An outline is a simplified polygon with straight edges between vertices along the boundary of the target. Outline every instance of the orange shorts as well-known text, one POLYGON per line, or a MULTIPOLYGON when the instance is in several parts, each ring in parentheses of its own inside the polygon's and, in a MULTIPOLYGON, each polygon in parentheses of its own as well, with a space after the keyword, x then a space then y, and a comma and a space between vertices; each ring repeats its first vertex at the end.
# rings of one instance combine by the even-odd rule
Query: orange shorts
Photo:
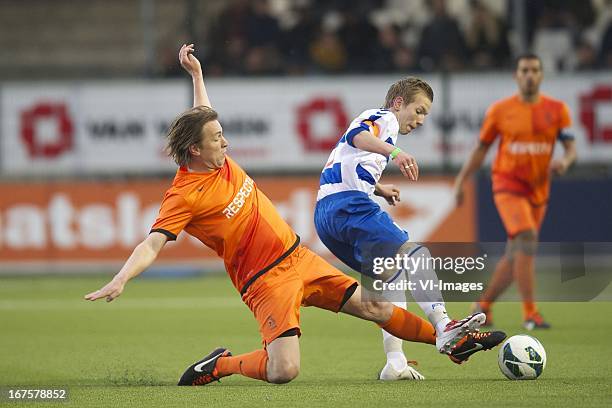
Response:
POLYGON ((336 312, 341 308, 347 290, 358 282, 338 270, 306 247, 299 245, 296 250, 279 264, 265 273, 251 284, 242 298, 244 302, 253 313, 259 324, 259 329, 265 346, 290 329, 297 329, 297 334, 300 334, 299 328, 300 306, 314 306, 336 312))
POLYGON ((509 238, 514 238, 518 233, 529 230, 539 231, 546 212, 546 205, 535 206, 531 204, 528 198, 520 195, 508 193, 494 193, 494 200, 499 214, 509 238))

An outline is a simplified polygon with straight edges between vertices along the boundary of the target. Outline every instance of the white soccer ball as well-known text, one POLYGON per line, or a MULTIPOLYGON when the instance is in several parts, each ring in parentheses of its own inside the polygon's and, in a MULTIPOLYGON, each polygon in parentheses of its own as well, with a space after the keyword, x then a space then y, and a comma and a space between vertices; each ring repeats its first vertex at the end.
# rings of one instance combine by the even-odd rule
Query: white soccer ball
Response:
POLYGON ((499 350, 498 361, 500 369, 505 376, 512 380, 533 380, 539 377, 545 368, 547 359, 545 350, 540 341, 533 337, 528 335, 516 335, 507 339, 502 345, 499 350))

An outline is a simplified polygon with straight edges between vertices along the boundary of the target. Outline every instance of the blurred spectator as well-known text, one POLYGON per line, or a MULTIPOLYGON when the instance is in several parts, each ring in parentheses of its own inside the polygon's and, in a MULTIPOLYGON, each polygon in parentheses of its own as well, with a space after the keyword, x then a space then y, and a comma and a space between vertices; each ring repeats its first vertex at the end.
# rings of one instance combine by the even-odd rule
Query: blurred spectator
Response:
POLYGON ((310 46, 310 55, 316 67, 327 72, 339 72, 346 69, 347 61, 347 52, 343 44, 338 36, 334 32, 326 30, 321 30, 319 34, 310 46))
POLYGON ((278 74, 280 71, 280 53, 277 44, 280 37, 280 30, 277 18, 271 15, 268 3, 268 0, 252 0, 250 8, 246 18, 246 37, 248 49, 245 54, 245 70, 247 74, 278 74))
POLYGON ((605 30, 600 44, 599 57, 599 66, 604 69, 612 69, 612 22, 610 22, 605 30))
POLYGON ((280 30, 277 18, 271 15, 268 3, 268 0, 252 0, 249 10, 246 16, 245 23, 245 32, 249 47, 274 47, 279 39, 280 30))
MULTIPOLYGON (((591 0, 521 0, 525 10, 525 14, 523 18, 526 24, 527 34, 527 46, 530 47, 533 42, 536 30, 541 29, 571 29, 574 37, 578 36, 581 30, 593 24, 595 20, 595 10, 591 0)), ((517 8, 517 2, 513 1, 507 1, 507 21, 512 28, 514 20, 514 14, 517 8)))
POLYGON ((398 26, 393 24, 385 24, 378 32, 378 44, 372 56, 373 64, 373 69, 378 72, 391 72, 396 70, 395 54, 401 47, 400 30, 398 26))
POLYGON ((536 30, 534 34, 533 45, 534 50, 542 60, 545 70, 556 71, 568 69, 572 64, 572 60, 574 44, 578 43, 577 39, 581 37, 583 28, 594 22, 594 10, 590 0, 538 0, 541 4, 540 14, 536 22, 536 30))
POLYGON ((557 28, 568 28, 577 30, 592 25, 595 20, 595 12, 591 0, 540 0, 543 4, 539 18, 536 24, 538 27, 557 28))
MULTIPOLYGON (((520 19, 524 22, 526 30, 526 44, 527 48, 530 48, 532 43, 536 27, 536 24, 542 12, 544 4, 542 0, 520 0, 524 8, 524 16, 520 16, 520 19)), ((519 9, 517 4, 520 1, 507 1, 507 12, 506 14, 507 18, 506 23, 514 30, 518 30, 515 26, 515 13, 517 13, 519 9)), ((519 53, 525 52, 527 50, 515 50, 519 53)))
POLYGON ((311 64, 309 54, 309 46, 314 40, 316 35, 320 30, 320 17, 315 12, 313 7, 301 6, 295 9, 296 18, 297 20, 295 24, 283 34, 280 40, 282 53, 285 66, 285 71, 289 74, 303 74, 309 71, 311 64))
POLYGON ((244 59, 248 45, 246 38, 246 31, 247 21, 250 11, 250 4, 249 0, 232 0, 229 4, 220 14, 215 24, 209 32, 210 44, 209 60, 206 65, 208 74, 213 75, 238 75, 243 74, 244 59))
MULTIPOLYGON (((212 29, 208 29, 206 41, 196 49, 206 60, 207 75, 301 75, 311 73, 388 72, 424 70, 500 69, 511 65, 508 23, 513 21, 511 14, 506 21, 492 10, 500 8, 487 0, 465 0, 460 4, 437 0, 421 1, 420 23, 413 21, 416 14, 410 12, 416 3, 407 8, 401 0, 303 0, 292 2, 283 8, 271 9, 271 0, 232 0, 225 4, 212 29), (452 16, 446 5, 452 6, 452 16)), ((609 19, 603 20, 601 10, 596 13, 591 0, 525 0, 527 30, 534 33, 533 50, 541 54, 546 69, 566 69, 587 70, 612 64, 611 47, 612 28, 609 19)), ((159 53, 164 62, 164 75, 174 75, 178 73, 173 49, 165 55, 163 46, 159 53)), ((606 11, 612 0, 602 0, 606 11)), ((508 1, 509 10, 514 10, 513 1, 508 1)))
POLYGON ((406 46, 402 46, 394 50, 392 57, 393 59, 393 65, 394 71, 410 71, 415 69, 416 62, 416 58, 414 50, 406 46))
POLYGON ((344 9, 342 13, 342 25, 338 33, 339 37, 346 49, 348 59, 347 64, 347 70, 353 72, 364 72, 372 71, 376 64, 375 58, 372 57, 377 53, 379 46, 377 29, 367 19, 368 13, 360 12, 358 8, 352 7, 344 9))
POLYGON ((597 51, 593 45, 587 39, 581 38, 578 42, 575 48, 575 60, 574 69, 580 71, 586 71, 595 69, 597 66, 597 51))
POLYGON ((507 29, 501 19, 494 15, 488 7, 478 0, 470 0, 470 23, 466 32, 466 40, 467 46, 471 55, 471 63, 474 68, 488 68, 504 66, 508 62, 510 51, 507 35, 507 29))
POLYGON ((447 13, 445 0, 432 0, 428 5, 432 8, 433 16, 431 20, 423 29, 421 35, 418 54, 419 61, 419 65, 422 69, 427 71, 439 69, 458 70, 462 69, 465 64, 466 49, 464 37, 460 30, 457 20, 447 13))

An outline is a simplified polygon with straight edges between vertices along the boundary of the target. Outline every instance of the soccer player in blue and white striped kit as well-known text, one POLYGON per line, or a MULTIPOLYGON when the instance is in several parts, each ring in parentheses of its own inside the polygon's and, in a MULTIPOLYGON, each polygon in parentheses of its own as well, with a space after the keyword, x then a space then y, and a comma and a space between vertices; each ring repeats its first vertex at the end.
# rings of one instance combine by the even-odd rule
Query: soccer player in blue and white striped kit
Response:
MULTIPOLYGON (((364 265, 372 248, 383 249, 377 256, 391 256, 407 254, 411 256, 430 256, 426 247, 409 241, 409 234, 400 227, 370 198, 373 194, 384 198, 392 206, 399 200, 399 190, 392 185, 383 185, 378 182, 387 164, 391 160, 397 165, 404 176, 413 181, 417 180, 419 172, 415 158, 395 146, 399 134, 405 135, 423 124, 430 111, 433 100, 433 90, 424 80, 410 77, 398 81, 391 86, 386 97, 384 108, 366 110, 353 120, 331 153, 321 175, 315 214, 315 223, 318 235, 329 250, 348 266, 361 273, 371 274, 364 265)), ((477 313, 458 321, 449 319, 440 291, 424 291, 418 288, 410 292, 424 312, 436 331, 436 347, 440 353, 448 354, 454 362, 461 363, 478 350, 491 348, 503 339, 501 332, 487 333, 477 333, 479 327, 486 321, 484 313, 477 313), (468 336, 478 336, 478 343, 482 345, 455 355, 453 348, 468 336)), ((383 342, 388 361, 378 377, 383 380, 410 379, 424 379, 422 375, 409 365, 402 349, 402 340, 383 331, 383 342)), ((387 283, 407 279, 405 270, 388 271, 384 278, 387 283)), ((436 279, 435 271, 422 269, 411 272, 418 279, 436 279)), ((395 292, 393 296, 394 304, 406 308, 405 292, 395 292)))

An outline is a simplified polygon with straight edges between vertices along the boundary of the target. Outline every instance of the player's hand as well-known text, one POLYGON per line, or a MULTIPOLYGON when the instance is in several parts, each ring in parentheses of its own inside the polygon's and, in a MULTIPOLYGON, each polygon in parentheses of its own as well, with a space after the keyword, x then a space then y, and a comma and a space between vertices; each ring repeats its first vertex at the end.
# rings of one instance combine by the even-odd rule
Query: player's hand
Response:
POLYGON ((415 181, 418 179, 419 171, 418 166, 414 157, 402 151, 393 160, 398 167, 404 176, 413 181, 415 181))
POLYGON ((455 201, 455 206, 459 207, 463 204, 464 198, 464 192, 462 184, 455 184, 454 188, 453 189, 453 193, 455 201))
POLYGON ((400 191, 395 185, 389 184, 386 185, 378 184, 374 194, 378 196, 382 197, 386 200, 389 205, 395 206, 397 202, 401 201, 400 198, 400 191))
POLYGON ((84 299, 87 300, 94 301, 98 299, 105 298, 107 302, 110 302, 116 298, 120 296, 123 291, 125 284, 118 279, 114 278, 110 282, 100 289, 85 295, 84 299))
POLYGON ((569 166, 565 160, 552 160, 550 170, 554 175, 561 176, 566 173, 567 170, 569 166))
POLYGON ((192 76, 197 75, 202 73, 201 65, 198 59, 193 55, 194 49, 194 44, 188 44, 190 45, 183 44, 179 52, 179 61, 182 67, 192 76))

